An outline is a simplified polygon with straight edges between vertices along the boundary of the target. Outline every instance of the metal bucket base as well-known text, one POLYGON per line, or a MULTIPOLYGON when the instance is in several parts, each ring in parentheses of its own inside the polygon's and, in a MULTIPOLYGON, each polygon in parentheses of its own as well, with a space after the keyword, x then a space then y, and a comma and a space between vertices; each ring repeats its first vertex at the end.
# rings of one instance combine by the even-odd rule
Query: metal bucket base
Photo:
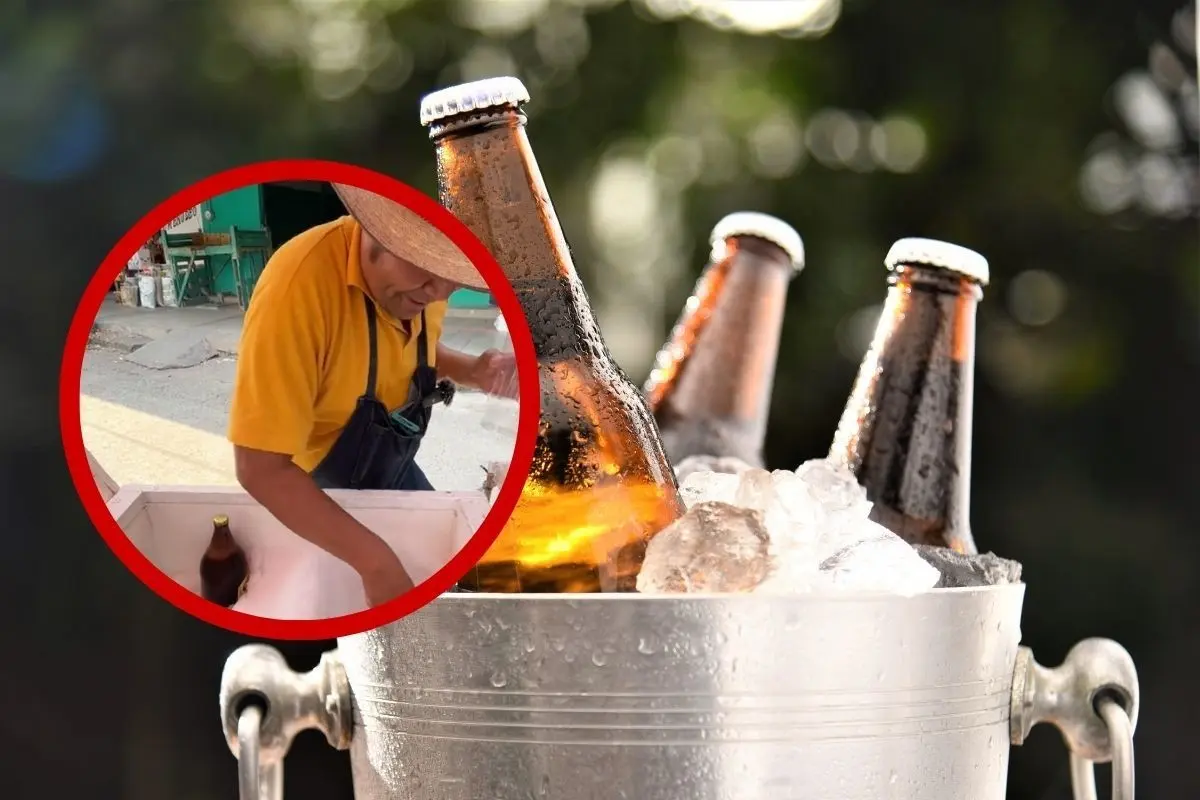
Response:
POLYGON ((1004 798, 1009 748, 1009 720, 1024 585, 985 588, 938 590, 910 598, 877 595, 662 597, 631 595, 447 595, 393 625, 340 640, 339 652, 353 695, 352 763, 358 800, 493 800, 628 798, 632 800, 834 800, 1000 800, 1004 798))

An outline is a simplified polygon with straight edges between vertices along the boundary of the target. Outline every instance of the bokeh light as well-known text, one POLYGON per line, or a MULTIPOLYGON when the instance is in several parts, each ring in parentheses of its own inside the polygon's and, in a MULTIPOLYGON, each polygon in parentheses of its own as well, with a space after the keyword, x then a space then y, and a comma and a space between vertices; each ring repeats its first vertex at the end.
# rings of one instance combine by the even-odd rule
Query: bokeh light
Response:
POLYGON ((1025 325, 1036 327, 1046 325, 1054 321, 1064 310, 1067 300, 1066 286, 1058 276, 1050 272, 1042 270, 1026 270, 1013 278, 1008 287, 1008 298, 1009 310, 1014 319, 1025 325))

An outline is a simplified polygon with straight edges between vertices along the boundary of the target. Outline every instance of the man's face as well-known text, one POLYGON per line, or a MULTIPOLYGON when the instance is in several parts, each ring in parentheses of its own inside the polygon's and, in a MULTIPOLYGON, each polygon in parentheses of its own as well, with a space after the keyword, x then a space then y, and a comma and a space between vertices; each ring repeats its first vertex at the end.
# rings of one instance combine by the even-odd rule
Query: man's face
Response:
POLYGON ((430 273, 386 251, 364 230, 361 236, 361 247, 360 258, 363 276, 373 298, 391 316, 402 321, 408 321, 418 316, 429 303, 446 300, 460 286, 430 273))

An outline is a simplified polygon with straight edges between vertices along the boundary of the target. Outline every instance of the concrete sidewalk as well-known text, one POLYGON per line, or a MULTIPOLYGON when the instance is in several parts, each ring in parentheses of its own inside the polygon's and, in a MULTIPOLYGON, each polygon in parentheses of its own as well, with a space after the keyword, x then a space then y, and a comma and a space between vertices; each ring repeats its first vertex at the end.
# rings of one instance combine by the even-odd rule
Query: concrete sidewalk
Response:
MULTIPOLYGON (((210 304, 178 308, 162 307, 153 309, 120 305, 110 294, 101 307, 93 327, 90 343, 124 352, 128 361, 149 369, 177 369, 191 367, 215 357, 237 355, 241 336, 243 313, 236 305, 229 304, 222 306, 210 304)), ((494 326, 499 309, 450 309, 447 315, 441 342, 450 348, 474 355, 496 346, 498 339, 494 326)))

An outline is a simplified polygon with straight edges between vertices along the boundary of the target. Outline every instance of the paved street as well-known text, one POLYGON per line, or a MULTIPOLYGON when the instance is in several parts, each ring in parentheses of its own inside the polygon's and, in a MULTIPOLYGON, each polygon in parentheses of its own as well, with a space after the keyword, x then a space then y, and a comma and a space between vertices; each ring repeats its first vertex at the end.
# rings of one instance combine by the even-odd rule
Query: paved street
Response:
MULTIPOLYGON (((236 359, 229 351, 235 348, 240 317, 192 309, 118 310, 138 314, 141 318, 121 316, 123 329, 98 330, 97 343, 86 354, 81 381, 81 413, 84 441, 98 461, 117 483, 235 485, 231 447, 224 437, 236 359), (199 319, 215 355, 190 366, 168 369, 147 368, 131 360, 130 348, 170 336, 179 339, 188 328, 187 319, 199 319), (186 323, 167 328, 163 311, 186 323), (228 322, 214 332, 213 319, 228 322)), ((438 407, 418 460, 435 487, 447 490, 478 490, 484 476, 480 465, 493 460, 507 461, 511 454, 514 432, 503 423, 515 418, 515 403, 460 391, 450 408, 438 407), (500 420, 501 430, 487 422, 500 420)), ((463 330, 448 319, 446 341, 450 346, 477 352, 492 344, 489 337, 463 330)))

